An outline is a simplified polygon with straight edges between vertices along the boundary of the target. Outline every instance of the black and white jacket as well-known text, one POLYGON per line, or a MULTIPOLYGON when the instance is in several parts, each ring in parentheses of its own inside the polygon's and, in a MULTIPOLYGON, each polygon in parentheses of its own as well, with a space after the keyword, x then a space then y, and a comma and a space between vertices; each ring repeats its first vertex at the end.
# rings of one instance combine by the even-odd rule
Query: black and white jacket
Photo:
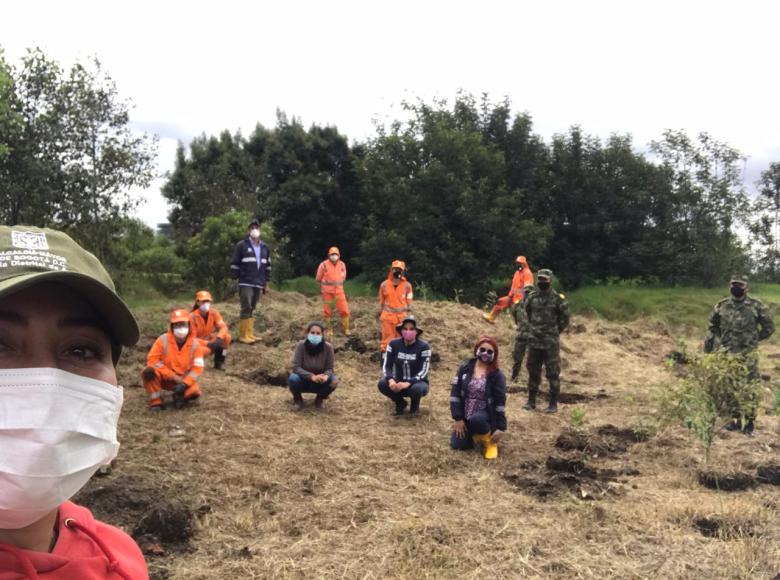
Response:
POLYGON ((383 369, 384 376, 400 382, 409 382, 413 384, 417 382, 429 382, 429 374, 431 358, 431 348, 428 343, 418 338, 412 344, 407 345, 402 337, 393 340, 388 344, 385 354, 383 369))

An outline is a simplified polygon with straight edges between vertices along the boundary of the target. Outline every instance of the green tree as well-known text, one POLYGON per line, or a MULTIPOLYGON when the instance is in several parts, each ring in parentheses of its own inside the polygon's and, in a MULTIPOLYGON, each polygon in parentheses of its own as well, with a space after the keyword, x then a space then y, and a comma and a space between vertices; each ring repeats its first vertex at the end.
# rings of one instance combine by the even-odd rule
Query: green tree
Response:
POLYGON ((24 223, 57 227, 68 230, 101 258, 105 257, 116 228, 136 204, 129 191, 135 187, 146 187, 152 179, 156 152, 156 138, 134 133, 129 126, 130 103, 120 98, 116 85, 97 59, 75 64, 67 72, 38 49, 28 51, 18 70, 11 69, 12 87, 2 99, 21 126, 6 146, 7 155, 0 160, 0 218, 6 223, 24 223))
POLYGON ((233 135, 224 130, 219 137, 208 137, 204 135, 191 140, 188 154, 183 144, 178 145, 174 171, 168 174, 168 180, 162 189, 162 194, 173 207, 169 216, 179 239, 185 241, 200 231, 208 217, 222 214, 231 209, 253 213, 257 213, 259 202, 257 197, 262 181, 262 158, 258 159, 250 155, 245 148, 247 144, 239 132, 233 135))
POLYGON ((763 171, 757 183, 759 194, 753 205, 753 219, 751 225, 751 231, 758 246, 758 258, 757 263, 759 272, 773 282, 780 282, 780 162, 772 162, 767 170, 763 171))

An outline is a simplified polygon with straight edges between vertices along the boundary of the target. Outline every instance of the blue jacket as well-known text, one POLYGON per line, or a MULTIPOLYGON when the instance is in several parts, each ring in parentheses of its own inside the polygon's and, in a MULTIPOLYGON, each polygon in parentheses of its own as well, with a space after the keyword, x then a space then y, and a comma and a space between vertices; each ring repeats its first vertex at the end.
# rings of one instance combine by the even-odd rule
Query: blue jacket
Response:
POLYGON ((407 345, 402 337, 393 340, 388 344, 385 354, 383 369, 384 376, 400 382, 408 381, 413 384, 417 382, 429 382, 428 374, 430 369, 431 355, 431 349, 428 343, 418 338, 411 345, 407 345))
POLYGON ((249 236, 237 243, 230 266, 232 278, 238 278, 239 286, 248 286, 262 288, 270 281, 271 273, 271 258, 269 248, 262 242, 260 242, 260 262, 258 265, 254 247, 250 240, 249 236))
MULTIPOLYGON (((486 392, 488 399, 488 404, 487 408, 491 424, 491 431, 500 430, 504 432, 507 428, 507 421, 505 413, 506 397, 506 380, 502 370, 498 369, 487 377, 486 384, 486 392)), ((451 385, 450 402, 451 413, 454 420, 465 420, 465 403, 467 388, 474 372, 476 359, 470 359, 460 366, 451 385)))

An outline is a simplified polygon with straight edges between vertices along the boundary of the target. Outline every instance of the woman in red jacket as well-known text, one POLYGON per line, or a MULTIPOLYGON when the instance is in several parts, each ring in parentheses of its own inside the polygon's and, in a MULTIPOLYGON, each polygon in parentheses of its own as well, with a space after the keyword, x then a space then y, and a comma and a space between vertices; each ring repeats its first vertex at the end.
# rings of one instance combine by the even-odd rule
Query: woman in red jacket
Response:
POLYGON ((123 346, 132 346, 139 338, 139 329, 131 313, 115 292, 112 281, 100 262, 61 232, 22 226, 0 226, 0 305, 0 580, 35 578, 70 580, 113 579, 149 579, 141 550, 130 537, 118 529, 95 520, 87 509, 69 502, 100 466, 107 464, 117 455, 117 423, 124 396, 114 369, 123 346))

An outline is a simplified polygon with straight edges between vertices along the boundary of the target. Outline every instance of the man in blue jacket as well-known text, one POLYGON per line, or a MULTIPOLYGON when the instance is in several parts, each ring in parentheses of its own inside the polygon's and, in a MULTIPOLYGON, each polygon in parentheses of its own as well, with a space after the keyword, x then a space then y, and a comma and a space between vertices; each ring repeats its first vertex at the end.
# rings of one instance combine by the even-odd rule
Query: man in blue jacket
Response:
POLYGON ((388 344, 385 354, 383 368, 383 377, 378 384, 380 392, 395 402, 395 415, 402 415, 407 405, 406 396, 411 400, 410 414, 415 415, 419 413, 420 399, 429 392, 429 374, 431 358, 431 349, 428 343, 418 338, 422 333, 421 329, 417 328, 416 320, 413 315, 408 315, 397 328, 402 337, 395 339, 388 344))
POLYGON ((253 219, 249 225, 246 238, 237 243, 230 266, 232 277, 238 279, 240 303, 239 342, 246 344, 252 344, 258 340, 254 335, 254 310, 258 301, 260 294, 266 292, 271 273, 271 258, 269 249, 260 238, 260 223, 259 219, 253 219))

